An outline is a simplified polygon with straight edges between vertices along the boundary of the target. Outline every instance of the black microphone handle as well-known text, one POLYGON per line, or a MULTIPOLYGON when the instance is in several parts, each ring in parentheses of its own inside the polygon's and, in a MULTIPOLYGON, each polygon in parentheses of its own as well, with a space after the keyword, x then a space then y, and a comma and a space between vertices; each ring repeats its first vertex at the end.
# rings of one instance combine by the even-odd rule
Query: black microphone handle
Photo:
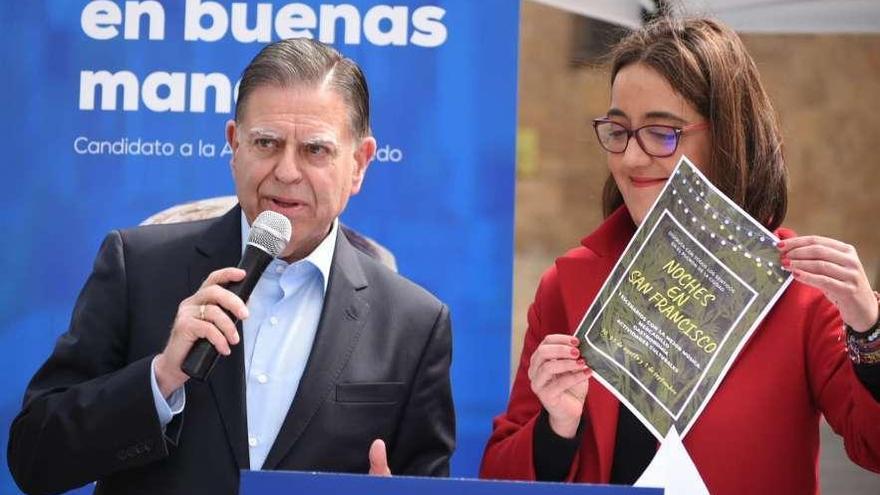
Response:
MULTIPOLYGON (((243 280, 223 285, 226 289, 235 294, 246 303, 255 286, 268 265, 272 261, 273 257, 261 249, 248 244, 237 268, 245 270, 246 274, 243 280)), ((200 338, 193 345, 182 364, 181 368, 188 376, 199 381, 206 380, 216 363, 220 355, 208 339, 200 338)), ((228 311, 223 309, 237 327, 238 319, 228 311)))

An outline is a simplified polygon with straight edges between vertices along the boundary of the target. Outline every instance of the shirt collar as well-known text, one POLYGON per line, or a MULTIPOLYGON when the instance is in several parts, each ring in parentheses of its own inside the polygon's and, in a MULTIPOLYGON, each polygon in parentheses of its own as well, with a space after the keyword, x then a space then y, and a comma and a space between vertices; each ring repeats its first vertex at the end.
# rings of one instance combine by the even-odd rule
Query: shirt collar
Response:
MULTIPOLYGON (((334 219, 329 233, 315 249, 304 258, 294 263, 306 262, 310 263, 316 267, 322 275, 323 281, 323 287, 325 294, 329 283, 329 276, 338 233, 338 218, 334 219)), ((241 213, 241 241, 242 245, 241 249, 243 254, 246 247, 250 230, 250 226, 243 211, 241 213)), ((272 263, 281 263, 288 265, 286 261, 276 258, 272 263)))

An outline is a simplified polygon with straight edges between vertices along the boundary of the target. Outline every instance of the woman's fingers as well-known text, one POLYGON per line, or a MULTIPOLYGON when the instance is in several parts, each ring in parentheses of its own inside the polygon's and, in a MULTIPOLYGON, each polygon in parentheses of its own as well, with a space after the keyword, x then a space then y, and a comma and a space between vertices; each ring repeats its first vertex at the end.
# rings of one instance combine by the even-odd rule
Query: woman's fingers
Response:
POLYGON ((802 236, 784 240, 778 244, 782 265, 792 272, 793 276, 801 282, 821 290, 830 301, 837 307, 844 322, 854 328, 858 329, 869 328, 876 320, 878 312, 872 290, 862 263, 855 248, 842 242, 822 236, 802 236))
POLYGON ((845 267, 828 261, 820 260, 792 260, 782 265, 794 274, 798 272, 821 276, 836 280, 845 283, 857 284, 859 273, 851 268, 845 267))
MULTIPOLYGON (((545 392, 548 398, 557 400, 570 389, 576 386, 587 382, 592 374, 592 370, 587 367, 558 375, 545 387, 545 392)), ((575 397, 579 399, 584 399, 585 393, 583 395, 579 394, 575 397)))
POLYGON ((812 246, 825 246, 842 253, 846 253, 854 251, 853 246, 831 238, 813 235, 801 236, 784 239, 776 244, 782 254, 784 255, 792 251, 812 246))
POLYGON ((530 358, 528 373, 532 390, 559 428, 569 435, 571 428, 576 428, 578 419, 581 414, 588 387, 588 381, 591 371, 581 356, 578 339, 570 335, 560 334, 552 334, 545 337, 535 350, 530 358))
POLYGON ((531 380, 535 379, 536 374, 544 362, 551 360, 564 359, 570 360, 580 358, 579 343, 578 339, 570 335, 558 334, 551 334, 546 336, 531 355, 529 364, 528 375, 531 380))
POLYGON ((585 362, 581 359, 567 359, 563 360, 556 360, 544 362, 537 371, 533 380, 533 388, 542 389, 558 375, 569 373, 569 372, 582 370, 586 368, 585 362))

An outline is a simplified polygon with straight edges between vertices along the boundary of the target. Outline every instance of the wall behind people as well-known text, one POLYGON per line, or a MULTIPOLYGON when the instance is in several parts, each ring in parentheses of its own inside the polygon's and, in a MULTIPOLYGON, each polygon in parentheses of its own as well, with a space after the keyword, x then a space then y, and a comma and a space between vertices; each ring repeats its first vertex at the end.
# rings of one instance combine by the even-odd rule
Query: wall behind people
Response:
MULTIPOLYGON (((492 416, 506 401, 512 254, 517 8, 505 0, 448 3, 429 0, 241 3, 202 1, 125 2, 82 1, 6 3, 1 7, 4 74, 1 93, 4 160, 0 173, 4 234, 0 299, 0 358, 6 371, 0 393, 0 438, 7 443, 9 423, 19 408, 26 382, 52 349, 55 338, 65 330, 74 301, 104 234, 111 229, 135 225, 155 212, 182 202, 234 193, 224 142, 224 122, 230 119, 239 72, 265 42, 283 37, 311 36, 331 44, 364 67, 371 92, 373 130, 380 147, 360 195, 353 199, 342 221, 387 247, 395 256, 400 271, 450 304, 454 333, 453 386, 458 419, 458 450, 452 461, 452 475, 474 476, 492 416)), ((15 493, 2 449, 1 493, 15 493)))

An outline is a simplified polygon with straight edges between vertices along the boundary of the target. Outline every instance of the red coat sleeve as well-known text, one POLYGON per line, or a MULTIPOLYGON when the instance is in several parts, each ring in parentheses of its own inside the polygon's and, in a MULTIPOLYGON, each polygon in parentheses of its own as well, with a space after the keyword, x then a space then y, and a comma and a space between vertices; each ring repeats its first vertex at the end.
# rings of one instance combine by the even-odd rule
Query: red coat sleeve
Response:
POLYGON ((843 324, 836 308, 816 290, 810 290, 808 294, 816 299, 809 302, 810 314, 806 319, 806 339, 809 386, 820 410, 834 431, 842 436, 847 453, 854 462, 869 470, 880 472, 880 405, 857 377, 852 362, 847 358, 842 331, 843 324))
MULTIPOLYGON (((534 429, 541 410, 540 402, 531 389, 528 373, 529 362, 533 352, 546 335, 553 333, 571 333, 567 323, 556 276, 556 268, 553 266, 544 273, 538 288, 534 301, 528 311, 528 324, 519 365, 511 392, 509 403, 506 412, 494 418, 492 434, 485 449, 480 471, 480 478, 499 479, 536 480, 533 453, 534 429)), ((572 480, 578 461, 578 453, 573 461, 568 480, 572 480)))

